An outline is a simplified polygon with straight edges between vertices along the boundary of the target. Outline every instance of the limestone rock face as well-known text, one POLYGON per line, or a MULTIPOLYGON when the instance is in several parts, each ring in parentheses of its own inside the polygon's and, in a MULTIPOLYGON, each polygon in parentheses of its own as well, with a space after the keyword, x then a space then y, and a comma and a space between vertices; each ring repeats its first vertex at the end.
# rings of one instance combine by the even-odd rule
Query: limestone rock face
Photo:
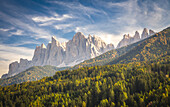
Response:
POLYGON ((11 75, 15 73, 19 67, 19 65, 18 61, 16 61, 12 63, 9 65, 9 70, 8 75, 11 75))
POLYGON ((52 42, 47 45, 47 50, 46 48, 45 54, 43 58, 44 59, 41 65, 51 65, 55 66, 61 63, 62 63, 63 59, 65 55, 64 50, 64 48, 55 37, 52 37, 52 42))
POLYGON ((89 35, 87 39, 81 32, 79 32, 74 35, 73 39, 68 42, 67 41, 66 48, 66 59, 64 61, 65 64, 68 65, 73 62, 77 64, 83 61, 84 60, 86 60, 97 56, 111 49, 114 49, 114 45, 113 44, 108 46, 107 45, 102 39, 94 35, 94 36, 89 35))
POLYGON ((34 55, 32 59, 32 61, 33 65, 37 65, 38 66, 42 65, 44 58, 46 50, 46 46, 45 48, 43 44, 41 46, 37 46, 35 50, 34 55))
POLYGON ((150 29, 149 32, 149 36, 151 36, 155 34, 155 32, 154 31, 150 29))
POLYGON ((132 38, 129 34, 125 34, 123 37, 123 38, 118 44, 117 48, 118 48, 129 45, 130 44, 134 43, 140 40, 140 37, 138 31, 136 31, 134 36, 132 38))
POLYGON ((17 61, 10 64, 9 67, 8 77, 13 76, 31 67, 32 65, 31 61, 26 60, 28 59, 22 59, 21 57, 20 62, 19 64, 17 61))
POLYGON ((67 42, 61 43, 54 37, 52 37, 52 40, 49 44, 48 42, 47 48, 43 43, 41 46, 37 46, 34 52, 34 53, 33 57, 31 61, 29 61, 26 59, 20 59, 20 60, 19 64, 17 61, 10 64, 9 67, 9 72, 3 76, 3 78, 13 76, 33 66, 38 66, 51 65, 60 67, 71 66, 72 66, 79 63, 83 61, 97 56, 109 50, 114 49, 114 45, 112 44, 107 44, 100 38, 96 36, 92 36, 90 35, 86 38, 83 33, 79 32, 77 32, 72 39, 67 42))
POLYGON ((134 43, 146 38, 155 34, 155 32, 154 31, 150 29, 148 34, 148 29, 146 28, 145 27, 141 35, 141 39, 140 36, 140 35, 138 31, 136 31, 134 36, 132 37, 128 34, 123 35, 123 39, 118 43, 117 48, 122 48, 120 47, 126 46, 130 44, 134 43))
POLYGON ((86 50, 86 39, 84 35, 80 32, 79 32, 75 34, 72 40, 68 41, 66 45, 66 55, 65 64, 70 64, 68 63, 73 62, 77 60, 77 61, 81 60, 80 61, 84 59, 86 59, 86 53, 87 55, 86 50))
POLYGON ((136 31, 134 36, 133 39, 134 37, 134 42, 136 42, 140 40, 140 35, 138 31, 136 31))
POLYGON ((123 34, 123 39, 119 42, 117 48, 118 48, 128 45, 131 40, 130 35, 129 37, 129 33, 128 36, 126 33, 124 36, 123 34))
POLYGON ((142 33, 141 38, 144 39, 148 37, 149 35, 147 27, 146 29, 145 27, 142 33))

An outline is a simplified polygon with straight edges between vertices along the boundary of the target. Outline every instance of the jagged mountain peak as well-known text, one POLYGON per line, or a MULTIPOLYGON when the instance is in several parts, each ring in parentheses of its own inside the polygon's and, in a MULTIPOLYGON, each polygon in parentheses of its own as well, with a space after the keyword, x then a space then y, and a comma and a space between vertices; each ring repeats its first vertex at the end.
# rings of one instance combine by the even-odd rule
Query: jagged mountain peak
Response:
POLYGON ((124 34, 123 37, 123 39, 118 43, 117 48, 118 48, 129 45, 130 44, 137 42, 142 39, 144 39, 156 33, 152 30, 151 31, 150 29, 148 34, 148 29, 146 28, 144 28, 140 39, 140 35, 138 31, 136 31, 134 36, 132 37, 128 34, 124 34))
POLYGON ((139 32, 137 31, 135 31, 135 34, 139 34, 139 32))
POLYGON ((52 36, 52 43, 51 41, 52 46, 60 46, 60 44, 58 40, 57 40, 55 36, 52 36))
POLYGON ((104 44, 104 42, 99 36, 93 35, 94 40, 96 41, 103 42, 104 44))
POLYGON ((134 38, 139 39, 140 39, 140 35, 138 31, 136 31, 134 37, 134 38))
POLYGON ((54 36, 52 36, 52 41, 55 40, 53 41, 57 41, 56 37, 54 36))
POLYGON ((105 52, 114 48, 114 45, 112 44, 106 45, 106 44, 101 38, 94 35, 93 38, 90 34, 88 38, 84 37, 86 36, 81 32, 77 32, 72 39, 67 42, 61 43, 57 40, 55 36, 52 37, 51 43, 48 43, 47 47, 43 44, 40 45, 42 46, 36 46, 33 57, 31 61, 25 60, 25 59, 20 61, 20 63, 17 62, 10 64, 9 69, 10 76, 9 74, 7 77, 15 75, 25 70, 30 67, 34 66, 38 66, 51 65, 61 67, 72 66, 79 63, 83 61, 97 56, 105 52), (91 40, 88 39, 91 38, 91 40))
POLYGON ((124 34, 123 38, 125 39, 129 39, 130 37, 130 35, 128 34, 124 34))
POLYGON ((148 29, 146 28, 144 28, 141 36, 142 39, 147 38, 149 36, 148 29))
POLYGON ((46 49, 46 47, 43 42, 41 45, 41 49, 42 48, 46 49))
POLYGON ((138 30, 137 32, 136 30, 135 35, 138 36, 139 34, 138 30))
POLYGON ((155 32, 151 29, 150 28, 149 33, 150 36, 155 34, 155 32))
POLYGON ((77 32, 73 37, 72 41, 78 40, 85 39, 85 35, 81 32, 77 32))
POLYGON ((93 37, 89 34, 88 37, 89 38, 93 37))
POLYGON ((148 32, 148 29, 146 28, 144 28, 143 31, 148 32))

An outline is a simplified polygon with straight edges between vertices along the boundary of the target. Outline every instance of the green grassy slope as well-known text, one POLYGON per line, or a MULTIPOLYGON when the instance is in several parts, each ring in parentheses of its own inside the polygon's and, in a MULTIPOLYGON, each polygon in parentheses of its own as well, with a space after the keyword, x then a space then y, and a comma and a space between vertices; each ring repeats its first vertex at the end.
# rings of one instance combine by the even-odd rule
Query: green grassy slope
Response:
POLYGON ((3 86, 9 85, 16 84, 28 81, 35 81, 47 76, 51 76, 55 74, 55 72, 60 70, 64 70, 66 68, 59 68, 52 66, 46 65, 48 66, 42 66, 44 67, 39 66, 35 66, 28 69, 14 76, 8 78, 2 79, 0 79, 0 85, 3 86))

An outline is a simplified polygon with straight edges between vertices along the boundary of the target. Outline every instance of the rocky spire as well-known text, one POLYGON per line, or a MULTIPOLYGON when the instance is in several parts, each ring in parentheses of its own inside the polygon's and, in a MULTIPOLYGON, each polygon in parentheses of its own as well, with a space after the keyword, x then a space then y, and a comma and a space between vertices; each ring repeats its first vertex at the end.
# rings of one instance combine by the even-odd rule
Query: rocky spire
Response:
POLYGON ((149 36, 148 31, 147 27, 146 29, 145 27, 144 29, 141 36, 142 39, 147 38, 149 36))
POLYGON ((140 39, 140 35, 138 31, 136 31, 134 37, 136 39, 140 39))
POLYGON ((85 37, 83 33, 81 32, 77 32, 73 37, 72 41, 74 42, 83 40, 84 38, 85 40, 85 37))
POLYGON ((149 32, 150 37, 151 36, 155 34, 155 32, 154 31, 150 29, 149 32))
POLYGON ((140 36, 138 31, 136 31, 134 36, 132 38, 129 34, 125 34, 123 35, 123 39, 118 43, 117 48, 118 48, 131 44, 140 40, 140 36))
POLYGON ((60 44, 58 40, 57 40, 55 36, 52 36, 52 44, 51 42, 52 46, 60 46, 60 44))
POLYGON ((46 49, 46 47, 43 42, 41 45, 41 49, 42 48, 46 49))
POLYGON ((130 35, 128 34, 124 34, 123 37, 123 39, 129 39, 130 37, 130 35))

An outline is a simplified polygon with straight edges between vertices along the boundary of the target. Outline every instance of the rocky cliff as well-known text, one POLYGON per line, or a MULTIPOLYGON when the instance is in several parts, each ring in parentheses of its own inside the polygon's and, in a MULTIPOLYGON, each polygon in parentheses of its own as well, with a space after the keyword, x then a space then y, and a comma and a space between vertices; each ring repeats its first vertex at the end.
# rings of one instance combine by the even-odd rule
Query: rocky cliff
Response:
POLYGON ((63 43, 61 43, 54 37, 52 37, 52 40, 49 44, 48 42, 47 48, 43 43, 41 46, 37 46, 34 52, 34 55, 31 61, 29 61, 26 59, 20 59, 20 62, 14 62, 9 65, 9 71, 7 75, 6 74, 3 76, 1 77, 8 77, 13 76, 33 66, 38 66, 51 65, 61 67, 72 66, 79 63, 83 61, 97 56, 109 50, 114 49, 114 45, 112 44, 107 44, 98 37, 96 36, 92 36, 90 35, 86 38, 83 33, 79 32, 77 33, 76 33, 72 39, 67 42, 63 43))
POLYGON ((146 28, 145 27, 142 33, 140 38, 140 35, 138 31, 136 31, 134 36, 132 37, 128 34, 126 34, 124 35, 122 40, 118 43, 117 48, 118 48, 131 44, 146 38, 150 36, 155 34, 155 32, 154 31, 150 29, 148 33, 148 29, 146 28))

